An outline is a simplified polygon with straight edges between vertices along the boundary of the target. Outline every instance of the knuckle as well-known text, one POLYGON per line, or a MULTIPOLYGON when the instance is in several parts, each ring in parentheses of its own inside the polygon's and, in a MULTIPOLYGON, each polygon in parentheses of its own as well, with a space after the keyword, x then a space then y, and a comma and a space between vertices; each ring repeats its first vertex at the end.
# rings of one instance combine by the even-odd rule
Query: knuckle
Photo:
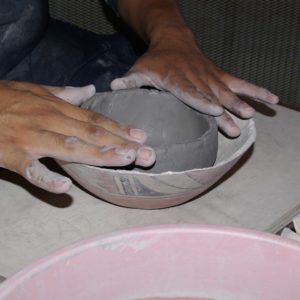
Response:
POLYGON ((173 67, 171 68, 167 71, 166 77, 166 81, 170 83, 181 81, 184 81, 185 79, 185 78, 184 74, 180 71, 179 71, 173 67))
POLYGON ((7 147, 12 145, 15 146, 18 142, 18 138, 16 136, 10 135, 1 135, 0 140, 0 148, 2 149, 7 148, 7 147))
POLYGON ((86 129, 86 131, 89 137, 90 136, 101 137, 101 138, 106 136, 109 133, 106 130, 98 126, 90 125, 88 125, 86 129))
POLYGON ((31 90, 25 87, 24 86, 24 91, 22 93, 28 97, 32 97, 35 96, 35 93, 31 90))
POLYGON ((94 123, 102 122, 105 121, 105 118, 101 115, 95 112, 89 112, 88 117, 89 122, 94 123))
POLYGON ((224 116, 224 120, 227 124, 228 122, 233 123, 232 119, 231 118, 228 114, 225 114, 224 116))
POLYGON ((79 143, 79 141, 80 141, 78 137, 74 136, 69 136, 65 138, 64 139, 64 145, 67 146, 73 146, 79 143))
POLYGON ((46 108, 44 105, 38 105, 32 108, 32 114, 35 116, 43 117, 48 118, 50 117, 51 118, 55 115, 61 115, 61 112, 57 110, 53 107, 49 106, 49 104, 46 108))
POLYGON ((21 103, 16 103, 15 106, 15 111, 18 113, 13 115, 12 117, 21 119, 25 121, 27 123, 32 123, 36 122, 40 123, 47 124, 58 117, 62 116, 61 112, 50 105, 49 104, 45 105, 44 104, 35 102, 33 98, 33 102, 30 104, 24 105, 21 103), (20 111, 22 111, 22 114, 19 114, 20 111))
POLYGON ((125 124, 119 123, 120 124, 115 124, 116 128, 117 128, 121 131, 127 133, 125 134, 129 134, 131 129, 131 127, 125 124))
POLYGON ((227 101, 227 102, 232 104, 236 104, 242 101, 233 93, 228 89, 226 89, 221 93, 221 97, 227 101))
MULTIPOLYGON (((188 83, 185 89, 186 92, 190 94, 197 94, 197 90, 196 89, 193 85, 189 84, 188 83)), ((207 94, 206 92, 205 94, 207 94)))
POLYGON ((106 118, 104 122, 103 121, 103 125, 105 125, 110 128, 113 129, 118 129, 116 128, 120 127, 118 123, 110 119, 106 118))
POLYGON ((121 143, 121 147, 128 149, 132 149, 137 150, 141 147, 141 145, 137 143, 128 141, 129 142, 125 142, 121 143))
POLYGON ((111 150, 115 149, 115 147, 111 145, 105 145, 100 147, 100 152, 102 153, 107 152, 111 150))

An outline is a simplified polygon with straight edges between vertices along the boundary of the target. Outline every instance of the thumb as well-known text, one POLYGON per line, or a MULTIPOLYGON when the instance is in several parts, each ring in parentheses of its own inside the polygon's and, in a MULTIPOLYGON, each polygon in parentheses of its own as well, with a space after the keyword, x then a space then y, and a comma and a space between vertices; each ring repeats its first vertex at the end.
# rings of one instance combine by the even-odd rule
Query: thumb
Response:
POLYGON ((111 89, 114 90, 130 89, 137 88, 144 86, 149 86, 151 85, 149 81, 145 76, 144 74, 137 72, 133 72, 135 73, 128 73, 124 76, 119 78, 114 79, 111 83, 111 89))
POLYGON ((80 105, 90 98, 94 95, 96 91, 95 86, 93 84, 81 87, 75 87, 67 86, 61 87, 43 86, 55 96, 64 100, 69 103, 75 105, 80 105))

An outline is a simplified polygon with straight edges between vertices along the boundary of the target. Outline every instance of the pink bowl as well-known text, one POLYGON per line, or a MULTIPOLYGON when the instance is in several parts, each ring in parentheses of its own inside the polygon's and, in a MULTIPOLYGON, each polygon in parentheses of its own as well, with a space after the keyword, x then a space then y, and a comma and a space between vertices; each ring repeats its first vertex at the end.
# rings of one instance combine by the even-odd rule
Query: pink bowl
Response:
POLYGON ((83 299, 123 300, 142 299, 148 297, 200 297, 218 300, 300 300, 300 244, 274 235, 238 229, 206 226, 179 225, 181 226, 164 226, 130 230, 84 241, 55 253, 31 265, 2 284, 0 288, 0 300, 13 300, 20 299, 24 300, 83 299))

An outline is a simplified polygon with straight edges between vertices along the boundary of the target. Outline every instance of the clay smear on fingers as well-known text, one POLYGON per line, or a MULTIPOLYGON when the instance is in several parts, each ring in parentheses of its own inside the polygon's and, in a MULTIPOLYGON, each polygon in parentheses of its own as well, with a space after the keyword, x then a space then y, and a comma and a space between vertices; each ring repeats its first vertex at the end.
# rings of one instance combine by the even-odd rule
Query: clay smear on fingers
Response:
POLYGON ((85 101, 90 98, 95 94, 96 90, 94 86, 95 85, 86 85, 88 86, 80 87, 72 87, 68 86, 64 87, 46 87, 51 93, 57 97, 62 99, 74 105, 79 105, 85 101))
POLYGON ((69 190, 73 182, 68 178, 56 173, 49 170, 42 164, 38 161, 33 160, 31 165, 26 168, 24 176, 26 179, 35 185, 48 191, 56 193, 63 193, 69 190))

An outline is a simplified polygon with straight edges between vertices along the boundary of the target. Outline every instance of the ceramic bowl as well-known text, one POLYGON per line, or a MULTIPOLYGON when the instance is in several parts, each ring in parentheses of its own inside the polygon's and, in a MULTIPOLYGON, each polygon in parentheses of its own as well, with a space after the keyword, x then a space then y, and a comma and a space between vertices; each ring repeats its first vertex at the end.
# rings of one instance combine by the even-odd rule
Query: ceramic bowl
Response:
POLYGON ((153 209, 169 207, 183 203, 199 195, 210 187, 220 179, 241 157, 254 142, 256 135, 255 125, 253 120, 242 120, 232 116, 241 129, 241 134, 238 138, 232 139, 218 133, 218 148, 216 161, 213 166, 205 168, 190 167, 192 168, 182 171, 167 171, 159 173, 147 172, 147 173, 137 170, 117 170, 92 166, 88 165, 58 161, 60 165, 73 179, 90 192, 99 198, 118 205, 132 208, 153 209))

